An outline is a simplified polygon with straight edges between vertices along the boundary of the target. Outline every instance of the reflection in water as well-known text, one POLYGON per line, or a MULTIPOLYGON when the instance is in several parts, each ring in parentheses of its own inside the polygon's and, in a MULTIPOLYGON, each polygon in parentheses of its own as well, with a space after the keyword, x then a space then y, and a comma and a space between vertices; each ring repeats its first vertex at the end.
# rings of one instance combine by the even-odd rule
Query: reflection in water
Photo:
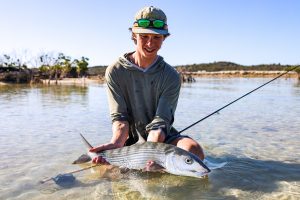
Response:
POLYGON ((30 87, 29 87, 26 85, 0 85, 0 95, 1 99, 8 101, 15 100, 16 100, 16 96, 25 96, 29 93, 32 92, 30 87))
POLYGON ((73 85, 59 86, 42 86, 36 85, 38 86, 18 85, 3 85, 5 86, 0 86, 0 95, 3 99, 8 101, 13 100, 18 100, 18 98, 27 98, 27 96, 37 95, 41 95, 44 98, 50 100, 54 100, 68 103, 67 102, 71 100, 74 96, 74 95, 82 97, 81 101, 85 101, 87 100, 83 98, 86 97, 88 93, 88 87, 86 86, 77 86, 73 85))
POLYGON ((296 83, 293 85, 296 87, 300 87, 300 79, 297 79, 296 83))
POLYGON ((206 193, 209 187, 209 181, 207 177, 202 179, 187 177, 171 175, 171 174, 155 172, 143 172, 135 170, 131 170, 123 172, 118 168, 110 166, 102 166, 93 170, 93 173, 89 175, 89 180, 98 180, 99 184, 95 192, 96 196, 101 199, 101 198, 130 199, 186 199, 186 197, 195 199, 199 195, 199 191, 206 193), (103 182, 104 177, 106 181, 103 182))
POLYGON ((83 85, 84 86, 67 85, 65 86, 51 86, 41 87, 41 93, 43 94, 52 95, 55 97, 68 96, 72 96, 73 94, 85 96, 86 95, 88 91, 88 87, 83 85))
POLYGON ((41 94, 43 95, 43 99, 58 101, 66 104, 70 102, 75 97, 73 96, 79 97, 78 101, 86 102, 87 98, 88 91, 88 87, 86 86, 77 86, 72 85, 68 86, 52 86, 44 87, 40 88, 41 94))

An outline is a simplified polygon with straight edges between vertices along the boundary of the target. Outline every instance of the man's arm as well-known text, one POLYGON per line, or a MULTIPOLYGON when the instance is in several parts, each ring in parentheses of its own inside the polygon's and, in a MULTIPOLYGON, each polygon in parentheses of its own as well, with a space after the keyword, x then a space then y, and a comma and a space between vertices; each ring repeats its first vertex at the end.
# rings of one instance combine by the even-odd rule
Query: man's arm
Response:
MULTIPOLYGON (((126 121, 114 121, 112 127, 113 135, 110 142, 91 149, 90 148, 90 152, 98 152, 106 150, 119 148, 124 146, 129 134, 129 123, 126 121)), ((107 161, 100 156, 99 156, 93 159, 94 164, 95 163, 102 164, 108 164, 107 161)))
POLYGON ((123 147, 129 135, 129 123, 126 121, 114 121, 112 127, 113 135, 111 141, 111 143, 115 144, 116 148, 118 148, 123 147))
POLYGON ((177 72, 175 72, 171 71, 167 76, 166 74, 164 81, 166 82, 163 85, 161 93, 159 97, 157 108, 154 119, 146 126, 146 130, 148 131, 148 141, 153 140, 157 141, 161 141, 165 139, 165 138, 169 133, 171 126, 172 125, 174 120, 174 116, 179 96, 180 88, 181 84, 180 79, 180 77, 177 72))

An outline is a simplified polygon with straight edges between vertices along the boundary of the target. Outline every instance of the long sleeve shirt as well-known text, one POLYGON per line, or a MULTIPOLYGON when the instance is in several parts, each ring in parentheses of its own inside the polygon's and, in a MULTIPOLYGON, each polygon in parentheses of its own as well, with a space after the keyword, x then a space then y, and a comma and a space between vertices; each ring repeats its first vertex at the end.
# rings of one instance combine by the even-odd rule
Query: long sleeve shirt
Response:
POLYGON ((130 126, 129 136, 135 143, 138 139, 137 131, 146 139, 148 135, 148 131, 151 130, 160 128, 168 135, 172 126, 179 95, 181 82, 180 77, 176 70, 164 61, 164 60, 160 55, 158 58, 147 70, 140 70, 137 66, 133 64, 126 58, 128 54, 123 55, 116 62, 107 68, 105 76, 108 88, 107 90, 110 113, 112 121, 128 121, 130 126))

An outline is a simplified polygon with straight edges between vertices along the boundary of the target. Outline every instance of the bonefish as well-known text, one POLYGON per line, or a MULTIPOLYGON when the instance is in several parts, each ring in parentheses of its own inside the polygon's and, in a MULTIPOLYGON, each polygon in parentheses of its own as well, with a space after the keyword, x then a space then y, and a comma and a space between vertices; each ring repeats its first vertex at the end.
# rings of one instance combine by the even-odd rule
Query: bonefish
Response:
MULTIPOLYGON (((200 178, 209 173, 210 169, 202 162, 202 160, 195 155, 182 149, 170 144, 153 142, 139 142, 133 145, 115 149, 102 151, 97 153, 93 153, 88 151, 88 154, 85 154, 77 159, 74 163, 76 164, 85 162, 89 161, 98 156, 102 157, 108 162, 112 165, 124 168, 140 170, 145 168, 147 162, 152 161, 157 165, 161 167, 162 170, 171 174, 178 175, 196 177, 200 178)), ((89 149, 93 148, 86 139, 80 134, 84 142, 89 149)))

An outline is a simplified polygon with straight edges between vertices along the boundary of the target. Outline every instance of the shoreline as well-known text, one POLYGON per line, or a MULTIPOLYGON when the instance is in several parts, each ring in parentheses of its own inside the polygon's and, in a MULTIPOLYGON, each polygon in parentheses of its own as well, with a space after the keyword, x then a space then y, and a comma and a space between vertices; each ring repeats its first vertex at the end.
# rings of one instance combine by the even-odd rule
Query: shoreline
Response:
MULTIPOLYGON (((182 76, 186 78, 190 77, 195 78, 207 77, 228 78, 243 78, 241 77, 250 78, 273 78, 287 71, 247 71, 241 70, 239 71, 217 71, 209 72, 205 71, 191 72, 179 72, 182 76)), ((48 84, 49 80, 47 79, 40 79, 40 83, 24 83, 27 84, 31 84, 36 85, 40 84, 44 85, 76 85, 99 84, 104 84, 105 82, 105 77, 100 75, 96 76, 94 76, 78 78, 65 78, 58 80, 56 84, 56 80, 50 80, 50 84, 48 84)), ((297 72, 291 71, 281 77, 282 78, 299 78, 299 76, 297 72)), ((17 83, 13 83, 1 82, 0 80, 0 86, 11 85, 15 84, 17 83)))
MULTIPOLYGON (((57 85, 78 85, 95 84, 105 84, 104 77, 94 77, 86 78, 88 77, 84 77, 82 78, 65 78, 57 81, 57 85)), ((48 85, 49 80, 47 79, 41 79, 43 85, 48 85)), ((50 80, 50 85, 56 85, 56 80, 50 80)))

